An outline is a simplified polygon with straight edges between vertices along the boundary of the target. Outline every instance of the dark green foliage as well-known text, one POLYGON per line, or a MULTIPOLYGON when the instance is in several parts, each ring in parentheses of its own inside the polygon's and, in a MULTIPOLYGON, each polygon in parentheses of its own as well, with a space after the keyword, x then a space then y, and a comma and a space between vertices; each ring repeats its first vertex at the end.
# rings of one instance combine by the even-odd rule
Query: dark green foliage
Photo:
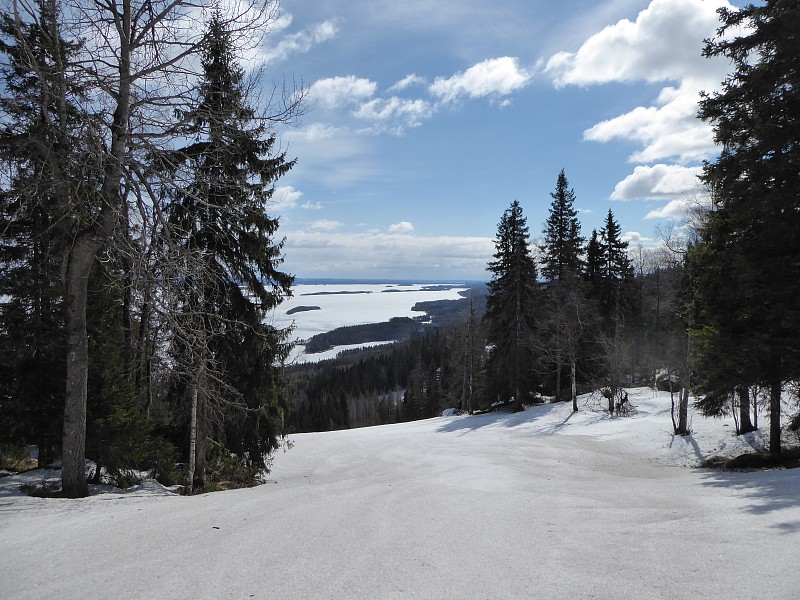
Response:
POLYGON ((383 341, 402 341, 420 333, 423 329, 424 325, 408 317, 396 317, 387 322, 372 324, 341 327, 321 334, 314 335, 306 341, 305 352, 309 354, 323 352, 337 346, 383 341))
POLYGON ((597 302, 600 313, 610 330, 636 314, 635 297, 634 272, 628 253, 628 242, 621 240, 621 229, 610 208, 604 225, 601 229, 598 244, 598 261, 591 267, 596 269, 591 293, 597 302))
POLYGON ((740 10, 720 9, 722 24, 717 38, 707 41, 703 55, 728 57, 735 68, 718 93, 703 96, 699 116, 713 124, 716 141, 723 149, 716 161, 705 164, 703 178, 712 191, 715 208, 702 229, 700 243, 692 250, 695 313, 699 316, 694 328, 699 364, 715 367, 727 344, 734 348, 705 383, 716 396, 724 386, 731 390, 744 381, 765 383, 771 390, 771 451, 780 452, 780 390, 783 382, 800 376, 800 347, 796 333, 800 328, 800 192, 798 177, 800 170, 800 36, 800 5, 796 2, 771 0, 759 5, 749 5, 740 10), (744 31, 736 37, 724 37, 732 31, 744 31))
POLYGON ((185 116, 190 125, 186 133, 197 140, 180 151, 163 156, 161 162, 190 181, 167 210, 173 234, 179 239, 190 263, 195 265, 184 280, 185 316, 194 333, 173 345, 173 353, 186 370, 191 384, 201 386, 200 435, 223 444, 247 466, 265 468, 267 455, 278 446, 283 401, 276 364, 287 354, 286 334, 265 323, 265 314, 289 294, 293 277, 280 271, 283 241, 274 239, 279 222, 264 211, 273 193, 273 183, 294 165, 283 153, 274 154, 276 139, 249 105, 243 69, 236 63, 231 38, 218 14, 209 22, 209 35, 203 58, 204 77, 199 105, 185 116), (192 340, 201 340, 199 351, 192 340), (213 373, 209 378, 198 373, 213 373))
POLYGON ((577 276, 581 270, 584 239, 580 235, 580 224, 577 217, 577 211, 574 207, 575 193, 570 187, 563 168, 558 177, 555 191, 550 194, 553 200, 551 204, 549 215, 545 225, 542 247, 542 275, 546 281, 562 280, 569 276, 577 276))
POLYGON ((77 49, 59 38, 52 3, 38 2, 38 20, 21 24, 20 37, 16 36, 16 24, 10 14, 0 14, 0 74, 6 94, 0 100, 0 159, 9 168, 7 184, 0 192, 0 297, 6 298, 0 304, 0 435, 2 442, 38 444, 41 464, 50 463, 60 447, 64 401, 66 340, 63 313, 63 289, 60 272, 64 248, 68 240, 66 215, 69 209, 60 193, 66 183, 62 178, 70 169, 70 157, 80 145, 77 140, 79 124, 73 103, 81 97, 81 89, 69 78, 61 63, 77 49))
POLYGON ((498 396, 503 401, 515 397, 515 410, 521 409, 523 398, 536 388, 534 358, 532 340, 536 325, 537 311, 540 300, 540 294, 535 261, 531 254, 528 227, 519 202, 514 201, 504 213, 499 225, 495 242, 496 252, 487 269, 492 275, 488 288, 485 318, 487 329, 487 340, 492 346, 487 367, 490 394, 498 396))

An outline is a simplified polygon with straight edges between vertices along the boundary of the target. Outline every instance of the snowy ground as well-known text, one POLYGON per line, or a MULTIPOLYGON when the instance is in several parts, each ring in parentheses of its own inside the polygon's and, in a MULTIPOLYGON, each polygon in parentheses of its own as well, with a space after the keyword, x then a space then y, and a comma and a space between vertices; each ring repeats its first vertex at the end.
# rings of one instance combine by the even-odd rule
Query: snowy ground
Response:
POLYGON ((540 406, 521 413, 440 418, 400 425, 294 436, 294 448, 277 456, 270 482, 260 487, 191 497, 169 496, 154 483, 126 493, 102 493, 83 500, 42 500, 18 495, 19 476, 0 481, 0 599, 28 598, 100 599, 105 598, 273 598, 283 600, 318 598, 603 598, 624 599, 675 598, 747 598, 792 599, 800 597, 800 469, 757 472, 722 472, 692 468, 702 459, 717 454, 734 455, 763 442, 760 433, 736 439, 732 422, 692 416, 693 435, 683 438, 670 435, 669 395, 644 389, 629 392, 638 414, 628 418, 610 418, 600 410, 600 400, 582 397, 578 415, 566 404, 540 406))

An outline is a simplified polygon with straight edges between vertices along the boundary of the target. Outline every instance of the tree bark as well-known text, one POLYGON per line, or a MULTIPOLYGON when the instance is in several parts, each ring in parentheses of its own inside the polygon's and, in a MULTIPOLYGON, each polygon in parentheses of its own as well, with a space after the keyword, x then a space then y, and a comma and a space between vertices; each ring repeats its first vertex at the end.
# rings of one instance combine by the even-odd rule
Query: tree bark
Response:
POLYGON ((781 392, 782 386, 780 380, 771 382, 770 389, 770 453, 775 454, 781 453, 781 392))
POLYGON ((67 262, 65 273, 65 321, 67 333, 67 350, 65 404, 63 427, 62 458, 62 491, 65 496, 71 498, 85 497, 88 493, 85 469, 85 447, 87 400, 88 362, 88 342, 86 312, 89 274, 100 243, 92 238, 85 237, 77 240, 66 258, 67 262))
POLYGON ((573 412, 578 412, 577 395, 576 372, 576 361, 574 357, 571 360, 571 394, 573 406, 573 412))
POLYGON ((688 405, 689 393, 688 380, 682 388, 679 404, 678 434, 682 435, 686 435, 689 433, 688 426, 688 405))
POLYGON ((738 390, 739 398, 739 434, 745 434, 754 431, 755 429, 750 419, 750 402, 749 387, 746 385, 741 385, 738 390))
POLYGON ((184 493, 189 494, 193 491, 195 470, 196 468, 196 452, 197 430, 198 396, 198 387, 197 382, 193 382, 189 391, 191 407, 190 410, 190 430, 189 443, 188 470, 186 483, 184 493))

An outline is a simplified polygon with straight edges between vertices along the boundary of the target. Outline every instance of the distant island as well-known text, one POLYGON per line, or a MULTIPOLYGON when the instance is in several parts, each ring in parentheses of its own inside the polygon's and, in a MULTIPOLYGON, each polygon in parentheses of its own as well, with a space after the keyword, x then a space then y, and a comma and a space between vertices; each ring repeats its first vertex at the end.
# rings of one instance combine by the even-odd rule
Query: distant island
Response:
POLYGON ((370 294, 373 292, 365 290, 360 291, 328 291, 312 292, 301 294, 301 296, 315 296, 338 295, 345 295, 366 294, 370 294))
POLYGON ((310 311, 321 310, 321 307, 317 306, 298 306, 286 311, 286 315, 292 315, 296 313, 310 311))

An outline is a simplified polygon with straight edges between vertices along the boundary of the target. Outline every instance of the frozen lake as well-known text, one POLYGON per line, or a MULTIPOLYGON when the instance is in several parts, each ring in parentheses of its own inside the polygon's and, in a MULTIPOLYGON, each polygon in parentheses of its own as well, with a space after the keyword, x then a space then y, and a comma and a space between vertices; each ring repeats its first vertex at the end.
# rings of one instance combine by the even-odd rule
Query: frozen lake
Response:
MULTIPOLYGON (((278 327, 295 326, 293 339, 302 340, 340 327, 385 322, 394 317, 419 317, 426 313, 411 310, 416 303, 440 300, 458 300, 462 298, 459 292, 467 291, 469 287, 460 282, 412 283, 374 282, 370 283, 333 283, 301 283, 293 287, 293 297, 287 299, 274 311, 273 322, 278 327), (303 307, 319 307, 312 310, 293 311, 303 307)), ((312 362, 334 357, 340 351, 354 346, 338 347, 324 353, 305 355, 303 345, 298 344, 289 360, 297 362, 312 362)))

